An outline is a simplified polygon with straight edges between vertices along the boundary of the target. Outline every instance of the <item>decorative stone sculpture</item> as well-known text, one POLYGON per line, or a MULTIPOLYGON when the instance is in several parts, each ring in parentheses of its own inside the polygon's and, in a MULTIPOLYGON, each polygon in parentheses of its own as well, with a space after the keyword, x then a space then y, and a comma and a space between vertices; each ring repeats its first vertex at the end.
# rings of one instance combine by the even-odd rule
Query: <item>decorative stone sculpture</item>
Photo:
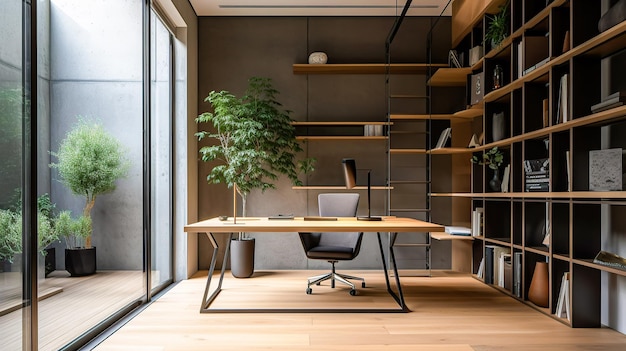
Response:
POLYGON ((308 60, 309 64, 326 64, 327 62, 327 57, 326 53, 322 52, 314 52, 312 53, 311 53, 308 60))

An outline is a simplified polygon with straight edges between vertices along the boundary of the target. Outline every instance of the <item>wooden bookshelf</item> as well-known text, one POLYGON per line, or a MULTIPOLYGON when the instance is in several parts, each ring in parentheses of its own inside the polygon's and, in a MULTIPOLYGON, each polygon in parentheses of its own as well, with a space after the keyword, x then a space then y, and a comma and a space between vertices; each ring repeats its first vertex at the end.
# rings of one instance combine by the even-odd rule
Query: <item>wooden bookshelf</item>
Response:
MULTIPOLYGON (((495 13, 504 1, 490 1, 484 5, 476 18, 459 20, 466 25, 453 40, 453 48, 460 52, 466 52, 474 46, 484 44, 484 56, 472 68, 471 74, 483 73, 484 92, 475 118, 480 120, 486 143, 469 151, 478 156, 496 146, 504 153, 504 165, 510 164, 509 191, 505 193, 490 186, 494 171, 483 165, 471 164, 470 187, 467 191, 431 192, 432 198, 467 199, 472 203, 467 218, 477 207, 484 210, 482 237, 475 238, 474 263, 485 255, 487 246, 495 246, 511 254, 521 254, 521 275, 514 277, 521 288, 519 297, 512 288, 494 287, 526 303, 530 306, 572 327, 601 327, 600 295, 616 293, 602 290, 601 274, 626 276, 626 271, 593 263, 593 258, 601 250, 624 255, 622 248, 611 240, 611 235, 626 231, 626 224, 621 220, 626 214, 626 189, 615 191, 592 191, 589 176, 589 155, 591 151, 626 147, 626 143, 616 136, 626 132, 626 105, 594 113, 590 108, 614 91, 626 91, 626 83, 619 78, 622 72, 615 67, 626 67, 623 51, 626 46, 626 20, 603 32, 598 31, 598 21, 609 5, 581 0, 554 0, 546 6, 531 0, 511 1, 508 9, 510 28, 508 36, 497 48, 483 42, 482 36, 489 22, 486 15, 495 13), (548 262, 550 293, 548 307, 538 307, 527 299, 536 262, 548 262), (549 159, 549 168, 545 182, 549 191, 527 192, 525 160, 549 159), (570 276, 571 320, 554 316, 562 277, 566 271, 570 276), (493 133, 493 115, 504 113, 503 137, 493 133), (492 75, 497 65, 505 71, 503 84, 497 88, 492 75), (551 233, 548 241, 544 242, 546 232, 551 233)), ((471 113, 469 109, 460 112, 466 114, 471 113)))
POLYGON ((361 64, 293 64, 293 73, 296 74, 384 74, 388 72, 391 74, 424 74, 433 69, 447 67, 447 64, 397 63, 390 64, 378 63, 365 63, 361 64))

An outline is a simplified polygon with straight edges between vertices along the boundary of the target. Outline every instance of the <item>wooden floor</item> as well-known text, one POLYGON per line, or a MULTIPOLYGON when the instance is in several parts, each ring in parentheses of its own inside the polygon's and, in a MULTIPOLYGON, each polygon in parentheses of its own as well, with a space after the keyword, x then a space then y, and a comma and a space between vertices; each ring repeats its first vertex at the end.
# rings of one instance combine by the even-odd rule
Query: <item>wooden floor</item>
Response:
MULTIPOLYGON (((66 271, 55 271, 47 278, 40 281, 39 290, 44 291, 57 288, 56 293, 39 301, 39 350, 43 351, 59 349, 131 302, 139 298, 144 291, 143 279, 144 275, 142 271, 99 271, 94 275, 83 277, 70 277, 66 271)), ((21 350, 22 336, 22 310, 18 309, 0 316, 0 350, 21 350)), ((11 283, 4 281, 5 286, 19 286, 22 276, 16 275, 11 283)), ((13 302, 9 291, 4 291, 4 298, 10 308, 13 302)))
MULTIPOLYGON (((239 313, 201 314, 199 308, 206 280, 205 272, 180 283, 98 346, 96 351, 143 350, 272 350, 343 351, 352 350, 375 351, 383 350, 400 351, 447 350, 455 351, 478 350, 568 350, 626 350, 626 336, 608 328, 592 329, 573 329, 485 285, 471 277, 436 271, 433 277, 402 277, 407 302, 412 312, 379 314, 375 313, 319 313, 243 314, 239 313)), ((306 271, 257 272, 252 279, 234 279, 227 273, 222 292, 215 301, 220 307, 261 306, 285 307, 312 304, 329 306, 349 304, 375 306, 387 304, 388 300, 378 291, 384 288, 384 280, 380 273, 372 271, 346 273, 366 277, 368 288, 359 289, 359 296, 350 296, 347 289, 339 286, 333 291, 327 286, 313 287, 313 295, 306 295, 304 279, 318 272, 306 271)))

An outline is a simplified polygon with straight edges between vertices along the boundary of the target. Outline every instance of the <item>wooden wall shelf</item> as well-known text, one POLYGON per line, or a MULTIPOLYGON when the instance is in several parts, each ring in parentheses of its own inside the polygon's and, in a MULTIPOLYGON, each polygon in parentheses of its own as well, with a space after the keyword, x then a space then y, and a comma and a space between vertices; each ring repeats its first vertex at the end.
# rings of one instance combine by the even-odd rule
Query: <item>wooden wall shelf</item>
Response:
POLYGON ((293 73, 296 74, 386 74, 388 70, 392 74, 424 74, 431 70, 449 66, 446 64, 431 64, 409 63, 396 63, 387 65, 383 63, 365 63, 361 64, 293 64, 293 73))
POLYGON ((472 69, 469 67, 464 67, 460 68, 442 68, 436 71, 427 83, 431 86, 465 86, 467 83, 467 76, 472 73, 472 69))

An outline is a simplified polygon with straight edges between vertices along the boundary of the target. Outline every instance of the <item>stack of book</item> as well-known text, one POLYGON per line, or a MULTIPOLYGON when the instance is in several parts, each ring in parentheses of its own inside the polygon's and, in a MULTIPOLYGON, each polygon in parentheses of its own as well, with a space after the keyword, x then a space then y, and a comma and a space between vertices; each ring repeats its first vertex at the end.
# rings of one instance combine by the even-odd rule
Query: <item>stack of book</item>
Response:
POLYGON ((612 94, 608 96, 601 102, 590 107, 593 114, 599 112, 624 105, 626 102, 626 91, 620 91, 612 94))
POLYGON ((525 190, 528 192, 538 191, 539 192, 545 192, 549 191, 550 182, 549 169, 549 158, 541 158, 543 159, 527 160, 524 161, 525 173, 525 190))

